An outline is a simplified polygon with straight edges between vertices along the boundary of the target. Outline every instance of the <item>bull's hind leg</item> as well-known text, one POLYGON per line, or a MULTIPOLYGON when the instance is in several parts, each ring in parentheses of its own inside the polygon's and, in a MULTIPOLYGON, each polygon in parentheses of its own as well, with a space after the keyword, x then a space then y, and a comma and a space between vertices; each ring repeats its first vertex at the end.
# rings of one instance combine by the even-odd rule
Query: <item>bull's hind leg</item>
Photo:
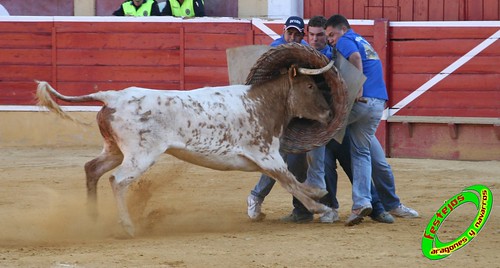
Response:
POLYGON ((86 163, 84 167, 86 175, 86 179, 87 193, 89 214, 95 218, 97 215, 97 208, 96 204, 97 200, 97 184, 101 176, 105 173, 111 170, 116 167, 121 163, 123 159, 123 155, 119 149, 116 145, 110 145, 106 143, 103 148, 103 151, 97 157, 90 161, 86 163))
POLYGON ((126 153, 122 163, 109 179, 116 201, 121 225, 130 236, 134 236, 135 232, 135 229, 128 210, 126 199, 127 190, 131 183, 140 178, 140 177, 147 169, 153 165, 158 156, 164 152, 164 150, 158 150, 158 148, 154 151, 145 153, 144 148, 135 148, 134 153, 127 155, 126 153))

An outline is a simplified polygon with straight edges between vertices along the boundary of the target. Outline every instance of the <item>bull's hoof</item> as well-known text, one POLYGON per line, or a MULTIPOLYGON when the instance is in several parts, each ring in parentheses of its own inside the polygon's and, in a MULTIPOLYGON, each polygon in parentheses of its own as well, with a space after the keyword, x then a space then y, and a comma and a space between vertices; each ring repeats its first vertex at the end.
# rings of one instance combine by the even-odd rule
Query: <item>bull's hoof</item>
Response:
POLYGON ((123 232, 121 237, 122 239, 129 238, 133 238, 135 235, 135 228, 132 224, 128 223, 121 222, 121 226, 122 226, 124 232, 123 232))
POLYGON ((250 218, 249 219, 253 222, 259 222, 264 220, 266 216, 266 214, 264 213, 260 213, 257 217, 253 218, 248 217, 250 218))
POLYGON ((127 231, 120 229, 118 230, 112 234, 112 237, 116 239, 123 240, 131 239, 135 237, 133 236, 131 236, 127 231))

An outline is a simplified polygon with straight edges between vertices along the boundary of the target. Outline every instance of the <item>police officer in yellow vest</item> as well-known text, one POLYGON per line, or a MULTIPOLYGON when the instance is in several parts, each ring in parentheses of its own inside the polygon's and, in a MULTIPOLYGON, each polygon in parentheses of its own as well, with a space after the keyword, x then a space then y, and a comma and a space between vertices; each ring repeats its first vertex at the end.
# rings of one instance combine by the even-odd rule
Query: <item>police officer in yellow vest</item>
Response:
POLYGON ((120 7, 119 9, 113 12, 113 16, 159 16, 161 15, 158 4, 155 0, 126 0, 120 7))
POLYGON ((187 17, 201 17, 205 16, 204 4, 204 0, 166 0, 166 4, 164 9, 162 10, 161 15, 164 16, 187 17))

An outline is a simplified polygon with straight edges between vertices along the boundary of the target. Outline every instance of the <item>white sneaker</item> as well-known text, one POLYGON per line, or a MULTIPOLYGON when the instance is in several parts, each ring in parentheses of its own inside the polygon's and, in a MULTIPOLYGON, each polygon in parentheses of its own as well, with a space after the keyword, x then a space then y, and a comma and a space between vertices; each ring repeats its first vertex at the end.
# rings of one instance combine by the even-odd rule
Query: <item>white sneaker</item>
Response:
POLYGON ((251 194, 250 194, 247 199, 247 212, 248 216, 251 220, 258 221, 264 219, 265 215, 264 213, 261 213, 261 209, 263 201, 263 199, 262 199, 251 194))
POLYGON ((339 221, 339 218, 337 209, 332 209, 332 211, 325 212, 325 213, 320 216, 319 221, 322 223, 331 223, 339 221))
POLYGON ((419 216, 418 212, 411 208, 407 207, 402 204, 399 205, 399 206, 394 209, 391 210, 390 213, 391 214, 398 217, 407 218, 418 218, 419 216))

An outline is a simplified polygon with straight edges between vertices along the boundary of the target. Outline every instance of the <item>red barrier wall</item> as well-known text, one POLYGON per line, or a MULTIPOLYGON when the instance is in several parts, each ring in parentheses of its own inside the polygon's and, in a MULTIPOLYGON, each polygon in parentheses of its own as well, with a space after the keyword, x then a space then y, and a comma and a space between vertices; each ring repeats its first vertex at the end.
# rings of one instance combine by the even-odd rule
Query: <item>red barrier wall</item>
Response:
POLYGON ((133 85, 159 89, 191 89, 206 86, 227 85, 228 81, 226 57, 226 48, 246 45, 252 42, 251 23, 241 23, 211 22, 208 28, 206 23, 196 22, 183 23, 180 18, 172 22, 157 22, 151 19, 144 19, 137 21, 120 18, 113 22, 91 21, 32 21, 0 22, 0 64, 3 70, 0 74, 0 105, 33 105, 33 80, 47 80, 67 94, 80 94, 100 90, 118 89, 133 85))
MULTIPOLYGON (((187 20, 171 18, 104 18, 44 17, 25 19, 21 17, 0 18, 0 67, 0 108, 12 105, 34 105, 35 79, 49 81, 65 94, 83 94, 98 90, 119 89, 134 85, 158 89, 191 89, 206 86, 228 85, 226 48, 255 44, 268 44, 282 32, 283 21, 273 21, 199 18, 187 20)), ((499 22, 451 23, 440 24, 431 22, 411 23, 378 21, 352 21, 354 30, 365 36, 378 52, 383 62, 390 97, 388 115, 382 122, 377 133, 389 156, 472 160, 491 159, 500 160, 500 69, 494 68, 500 60, 500 26, 499 22)))
POLYGON ((499 0, 353 0, 304 0, 304 18, 310 18, 316 15, 321 15, 328 17, 334 14, 341 14, 350 19, 372 19, 385 18, 394 21, 477 21, 500 20, 499 0))

